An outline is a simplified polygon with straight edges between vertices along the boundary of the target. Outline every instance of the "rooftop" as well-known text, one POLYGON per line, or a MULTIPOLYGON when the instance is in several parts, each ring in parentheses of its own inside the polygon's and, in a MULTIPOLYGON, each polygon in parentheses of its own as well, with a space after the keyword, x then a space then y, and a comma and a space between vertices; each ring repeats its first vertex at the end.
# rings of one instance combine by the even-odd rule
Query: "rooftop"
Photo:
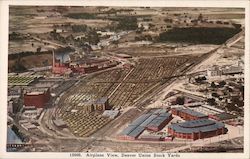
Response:
POLYGON ((223 113, 213 115, 217 117, 221 120, 227 120, 232 119, 237 117, 238 116, 234 115, 224 112, 225 113, 223 113))
POLYGON ((30 87, 32 88, 27 88, 26 90, 26 94, 29 95, 38 95, 43 94, 49 90, 49 88, 45 87, 30 87))
POLYGON ((201 132, 205 132, 212 131, 221 128, 225 127, 224 126, 224 124, 219 122, 214 121, 207 119, 201 119, 197 120, 194 120, 188 121, 181 123, 173 124, 168 127, 172 129, 176 132, 187 133, 201 132))
POLYGON ((95 104, 103 104, 107 102, 108 98, 109 97, 104 97, 97 99, 95 102, 95 104))
POLYGON ((37 79, 41 77, 42 76, 23 76, 13 75, 9 75, 8 78, 8 85, 11 86, 27 86, 29 85, 37 79))
POLYGON ((178 108, 174 108, 177 110, 191 115, 194 116, 199 117, 201 117, 208 116, 204 114, 199 112, 194 111, 190 109, 178 108))
POLYGON ((142 133, 145 129, 146 127, 150 125, 151 126, 158 126, 165 120, 170 117, 171 114, 170 113, 166 113, 166 110, 162 109, 158 109, 156 110, 150 111, 149 113, 145 114, 142 115, 135 120, 126 128, 119 134, 122 135, 127 135, 132 137, 136 137, 142 133))

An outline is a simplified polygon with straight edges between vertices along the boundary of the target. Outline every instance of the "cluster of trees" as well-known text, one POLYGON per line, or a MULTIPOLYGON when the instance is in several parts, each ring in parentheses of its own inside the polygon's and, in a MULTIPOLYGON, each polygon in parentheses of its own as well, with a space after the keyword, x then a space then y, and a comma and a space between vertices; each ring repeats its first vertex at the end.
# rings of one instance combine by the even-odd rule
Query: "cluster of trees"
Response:
MULTIPOLYGON (((22 52, 14 54, 9 54, 8 57, 9 60, 14 60, 20 58, 26 57, 27 56, 36 55, 47 54, 51 54, 51 52, 50 51, 34 52, 29 51, 25 52, 22 52)), ((37 51, 39 51, 38 49, 37 51)))
POLYGON ((27 69, 20 61, 20 59, 17 59, 12 67, 9 68, 10 72, 23 72, 27 70, 27 69))
POLYGON ((54 30, 50 32, 50 36, 55 40, 59 41, 63 43, 66 43, 66 39, 58 33, 57 34, 56 29, 54 29, 54 30))
POLYGON ((86 25, 70 25, 71 28, 74 33, 80 32, 84 32, 85 33, 85 37, 77 38, 79 39, 74 39, 74 36, 72 34, 66 37, 61 36, 59 32, 58 34, 56 31, 56 27, 54 30, 50 32, 50 36, 55 40, 59 41, 65 44, 68 43, 73 43, 78 46, 84 45, 87 41, 90 44, 96 45, 100 40, 99 36, 94 28, 89 27, 86 25))
POLYGON ((84 37, 84 40, 91 44, 96 45, 99 41, 100 43, 100 39, 99 36, 95 30, 94 29, 89 31, 88 30, 88 34, 87 32, 85 39, 84 37))
POLYGON ((167 23, 172 23, 174 21, 172 20, 174 19, 166 18, 163 20, 167 23))
POLYGON ((181 105, 183 105, 185 102, 185 98, 182 96, 178 96, 176 99, 176 104, 181 105))
POLYGON ((149 35, 140 35, 142 36, 137 36, 135 37, 135 41, 140 41, 144 40, 147 41, 151 41, 154 39, 149 35))
POLYGON ((195 78, 195 80, 197 83, 201 83, 206 80, 206 77, 204 76, 200 77, 195 78))
POLYGON ((226 84, 227 83, 223 80, 222 82, 221 80, 217 86, 214 82, 211 82, 211 87, 214 88, 221 88, 225 86, 226 84))
POLYGON ((158 40, 159 42, 163 42, 167 41, 172 42, 182 42, 186 43, 203 44, 223 44, 225 41, 241 31, 241 29, 233 28, 221 28, 223 27, 217 28, 198 27, 196 28, 171 28, 173 29, 167 31, 160 34, 158 40))
POLYGON ((137 25, 137 18, 135 17, 129 17, 123 16, 125 17, 121 17, 118 19, 118 23, 117 28, 119 30, 136 30, 138 28, 137 25))
POLYGON ((26 38, 22 35, 22 34, 14 32, 13 31, 10 35, 9 33, 9 40, 22 40, 26 38))
POLYGON ((87 25, 72 25, 71 27, 73 32, 86 32, 87 30, 87 25))
POLYGON ((208 98, 207 101, 208 104, 211 105, 217 105, 217 104, 214 98, 208 98))

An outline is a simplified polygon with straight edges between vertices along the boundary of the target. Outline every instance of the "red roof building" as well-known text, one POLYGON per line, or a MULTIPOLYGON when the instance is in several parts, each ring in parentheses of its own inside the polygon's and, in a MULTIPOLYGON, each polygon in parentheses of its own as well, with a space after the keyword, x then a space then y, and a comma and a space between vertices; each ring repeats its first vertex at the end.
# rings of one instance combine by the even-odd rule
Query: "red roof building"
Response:
POLYGON ((222 134, 226 134, 228 130, 227 129, 223 123, 218 122, 207 119, 201 119, 197 120, 194 120, 188 121, 181 123, 171 124, 168 128, 168 133, 172 135, 174 137, 186 139, 190 139, 195 140, 200 139, 207 138, 220 135, 222 134))
POLYGON ((27 106, 35 106, 37 108, 44 108, 44 107, 48 102, 50 99, 50 90, 48 89, 45 89, 41 90, 33 90, 29 91, 24 94, 24 105, 27 106))
POLYGON ((194 120, 208 118, 208 116, 199 112, 194 111, 190 109, 178 108, 172 108, 171 110, 173 115, 175 115, 179 116, 185 120, 194 120))

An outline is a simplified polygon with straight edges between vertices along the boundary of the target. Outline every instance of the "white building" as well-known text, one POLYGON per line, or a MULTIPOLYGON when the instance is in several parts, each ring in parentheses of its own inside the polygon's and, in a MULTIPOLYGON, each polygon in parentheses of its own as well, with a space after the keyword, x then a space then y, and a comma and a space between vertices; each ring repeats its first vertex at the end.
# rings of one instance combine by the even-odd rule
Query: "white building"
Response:
POLYGON ((215 66, 207 70, 207 76, 210 77, 221 76, 222 75, 222 71, 219 67, 215 66))

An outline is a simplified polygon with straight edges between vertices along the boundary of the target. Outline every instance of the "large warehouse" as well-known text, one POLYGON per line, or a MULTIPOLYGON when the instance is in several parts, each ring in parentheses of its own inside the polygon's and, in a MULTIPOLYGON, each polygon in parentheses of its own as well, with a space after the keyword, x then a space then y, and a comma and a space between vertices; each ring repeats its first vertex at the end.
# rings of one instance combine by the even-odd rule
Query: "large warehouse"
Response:
POLYGON ((168 133, 172 135, 174 137, 186 139, 190 139, 194 140, 206 138, 215 136, 223 134, 226 134, 228 130, 227 129, 223 123, 214 121, 207 119, 197 119, 199 120, 194 120, 188 121, 181 123, 171 124, 168 128, 168 133))
POLYGON ((158 109, 153 111, 152 111, 142 115, 131 123, 128 127, 123 130, 118 136, 118 139, 129 140, 134 140, 138 138, 143 132, 145 129, 153 131, 158 131, 162 129, 163 129, 163 127, 167 125, 172 118, 172 116, 171 114, 166 112, 166 110, 162 109, 158 109))
POLYGON ((194 111, 190 109, 178 108, 172 108, 171 111, 173 115, 175 115, 179 116, 185 120, 194 120, 208 118, 208 116, 202 113, 194 111))
POLYGON ((41 88, 37 89, 39 88, 35 89, 29 90, 24 94, 24 105, 27 106, 35 106, 37 108, 44 108, 45 104, 49 102, 50 98, 50 90, 47 88, 41 88))

